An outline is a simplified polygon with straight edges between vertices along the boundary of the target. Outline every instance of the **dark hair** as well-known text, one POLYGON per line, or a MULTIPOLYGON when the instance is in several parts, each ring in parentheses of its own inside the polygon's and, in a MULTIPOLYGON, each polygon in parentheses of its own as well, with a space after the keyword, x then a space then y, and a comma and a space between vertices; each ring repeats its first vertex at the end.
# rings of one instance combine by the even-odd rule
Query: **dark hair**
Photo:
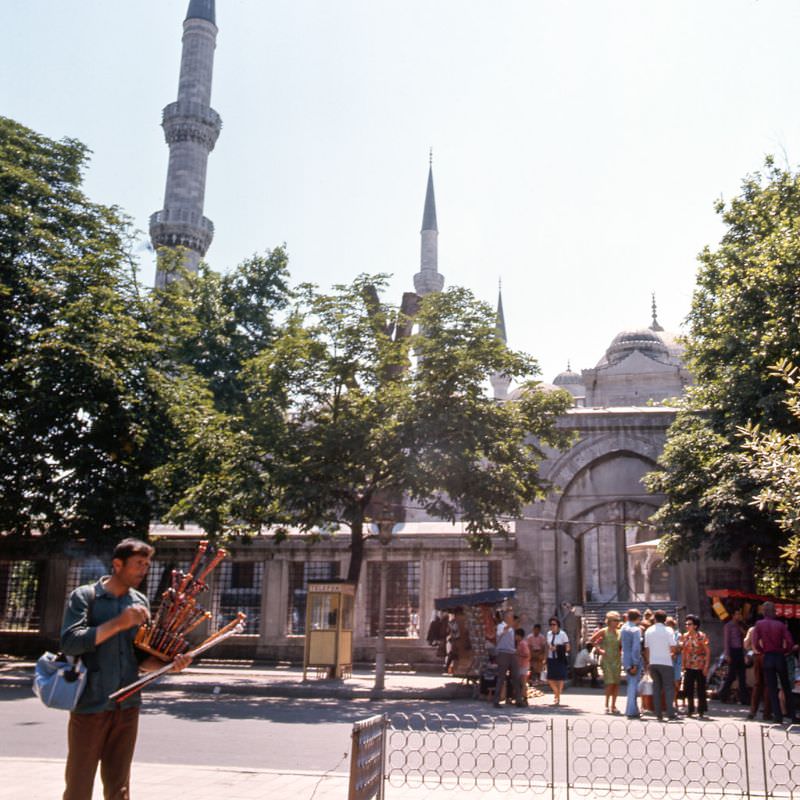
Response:
POLYGON ((654 619, 658 623, 665 623, 667 617, 667 613, 663 610, 656 610, 653 614, 654 619))
POLYGON ((539 630, 541 629, 541 625, 538 623, 536 624, 534 624, 533 627, 534 630, 539 629, 539 630))
POLYGON ((140 556, 151 557, 155 554, 155 549, 147 543, 135 538, 126 538, 119 542, 116 546, 113 552, 112 559, 118 559, 124 562, 129 558, 133 556, 140 556))
POLYGON ((627 611, 627 619, 632 622, 634 622, 639 619, 640 619, 641 615, 638 609, 632 608, 627 611))
POLYGON ((700 626, 700 619, 698 615, 692 614, 687 614, 685 618, 687 622, 692 622, 695 629, 699 630, 700 626))
POLYGON ((525 637, 525 632, 523 628, 517 628, 515 632, 516 634, 523 638, 525 637))
POLYGON ((554 622, 558 624, 559 628, 561 627, 560 622, 560 620, 556 617, 553 617, 549 618, 548 623, 550 624, 554 622))

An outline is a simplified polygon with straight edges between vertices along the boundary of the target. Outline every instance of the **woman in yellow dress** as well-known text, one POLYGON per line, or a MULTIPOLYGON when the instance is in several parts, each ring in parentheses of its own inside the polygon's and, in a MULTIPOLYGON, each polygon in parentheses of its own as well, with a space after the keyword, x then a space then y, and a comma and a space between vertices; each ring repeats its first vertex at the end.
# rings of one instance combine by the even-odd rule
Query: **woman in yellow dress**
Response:
POLYGON ((621 675, 620 616, 616 611, 609 611, 605 617, 606 626, 596 631, 590 640, 595 647, 602 660, 601 664, 605 689, 605 713, 610 714, 620 714, 616 706, 621 675))

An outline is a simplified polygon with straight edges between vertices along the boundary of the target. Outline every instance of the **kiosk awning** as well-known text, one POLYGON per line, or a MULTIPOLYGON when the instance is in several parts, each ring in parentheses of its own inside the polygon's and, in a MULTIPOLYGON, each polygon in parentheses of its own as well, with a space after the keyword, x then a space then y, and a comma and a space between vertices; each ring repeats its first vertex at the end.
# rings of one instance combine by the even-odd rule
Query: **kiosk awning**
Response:
POLYGON ((503 602, 515 596, 515 588, 507 589, 491 589, 476 593, 454 595, 447 597, 435 599, 435 610, 448 610, 466 606, 491 605, 495 605, 503 602))

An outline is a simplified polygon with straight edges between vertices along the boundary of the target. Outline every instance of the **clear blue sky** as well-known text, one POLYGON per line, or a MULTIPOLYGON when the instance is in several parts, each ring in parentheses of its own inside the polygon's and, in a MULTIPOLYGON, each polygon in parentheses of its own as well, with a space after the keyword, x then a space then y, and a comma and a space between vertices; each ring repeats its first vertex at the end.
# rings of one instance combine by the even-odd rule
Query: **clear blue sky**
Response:
MULTIPOLYGON (((360 272, 392 272, 394 300, 410 288, 419 264, 419 241, 429 148, 433 147, 439 230, 439 266, 448 284, 463 284, 494 304, 501 276, 510 344, 538 357, 548 381, 571 360, 574 369, 595 365, 616 331, 649 324, 650 292, 656 291, 661 325, 676 330, 688 311, 699 250, 722 234, 713 201, 734 196, 745 174, 759 169, 767 152, 795 167, 800 149, 800 4, 793 0, 675 0, 671 2, 606 0, 472 0, 217 0, 218 36, 212 102, 225 124, 209 165, 205 213, 217 226, 208 261, 222 272, 249 255, 286 242, 294 281, 346 282, 360 272)), ((161 108, 176 98, 181 28, 188 0, 4 0, 0 6, 0 112, 49 136, 81 138, 95 152, 85 185, 93 200, 120 205, 145 232, 150 214, 162 206, 168 152, 159 126, 161 108)), ((154 265, 143 236, 140 254, 144 281, 152 285, 154 265)))

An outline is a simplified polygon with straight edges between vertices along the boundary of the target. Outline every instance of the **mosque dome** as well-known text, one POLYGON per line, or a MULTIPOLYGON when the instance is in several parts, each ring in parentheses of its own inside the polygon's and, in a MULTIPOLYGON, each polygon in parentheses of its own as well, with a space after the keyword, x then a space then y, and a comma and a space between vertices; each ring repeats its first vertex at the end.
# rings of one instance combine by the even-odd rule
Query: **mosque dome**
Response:
POLYGON ((583 380, 582 375, 573 371, 568 366, 567 370, 563 371, 556 376, 553 381, 553 385, 561 387, 578 386, 583 386, 583 380))
POLYGON ((669 349, 662 339, 658 332, 650 328, 642 328, 642 329, 623 331, 615 336, 607 350, 603 361, 610 364, 619 362, 637 350, 649 357, 658 360, 668 360, 670 355, 669 349))

